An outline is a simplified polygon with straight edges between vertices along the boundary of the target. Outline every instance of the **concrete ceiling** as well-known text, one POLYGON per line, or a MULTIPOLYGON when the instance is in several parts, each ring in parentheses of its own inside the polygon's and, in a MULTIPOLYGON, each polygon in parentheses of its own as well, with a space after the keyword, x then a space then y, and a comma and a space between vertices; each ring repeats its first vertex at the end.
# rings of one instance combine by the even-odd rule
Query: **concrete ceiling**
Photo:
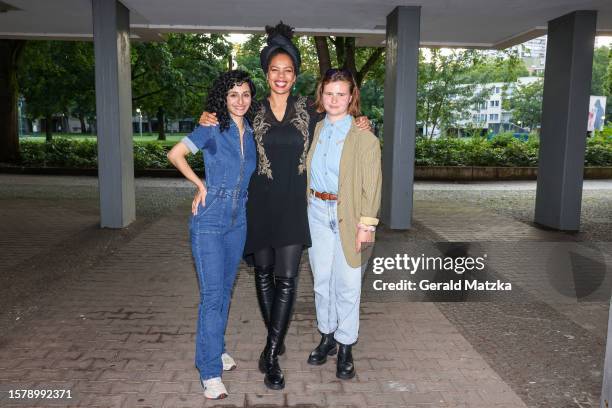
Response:
MULTIPOLYGON (((473 47, 478 48, 504 48, 546 34, 546 22, 574 10, 598 10, 597 35, 612 35, 612 0, 424 0, 418 1, 398 0, 203 0, 121 0, 131 11, 132 36, 145 40, 158 40, 167 32, 218 32, 261 33, 264 25, 273 24, 281 20, 295 27, 297 33, 356 36, 360 45, 382 45, 384 40, 386 17, 396 6, 421 6, 421 45, 427 46, 473 47)), ((0 38, 92 39, 91 8, 90 0, 0 0, 0 12, 4 4, 19 9, 0 13, 0 38)))

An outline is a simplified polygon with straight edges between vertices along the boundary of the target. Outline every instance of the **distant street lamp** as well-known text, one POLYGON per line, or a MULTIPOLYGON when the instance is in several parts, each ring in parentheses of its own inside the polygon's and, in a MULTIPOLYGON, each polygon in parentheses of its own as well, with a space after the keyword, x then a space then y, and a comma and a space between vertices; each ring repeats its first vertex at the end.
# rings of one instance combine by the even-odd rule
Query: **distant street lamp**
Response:
POLYGON ((142 139, 142 113, 140 108, 137 108, 136 111, 138 113, 139 117, 139 130, 140 136, 142 139))

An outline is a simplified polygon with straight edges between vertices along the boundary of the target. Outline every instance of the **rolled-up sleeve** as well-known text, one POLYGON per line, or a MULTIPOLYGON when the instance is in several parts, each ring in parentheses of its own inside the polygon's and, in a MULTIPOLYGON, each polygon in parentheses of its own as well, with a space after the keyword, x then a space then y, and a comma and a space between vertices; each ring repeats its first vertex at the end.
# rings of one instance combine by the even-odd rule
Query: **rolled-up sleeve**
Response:
POLYGON ((380 207, 382 184, 381 155, 380 143, 374 135, 370 135, 367 139, 367 143, 363 143, 365 149, 361 152, 362 183, 361 210, 360 223, 376 226, 379 222, 378 215, 380 207))
POLYGON ((214 127, 199 126, 190 134, 182 139, 181 142, 183 143, 188 147, 192 154, 196 153, 200 150, 204 150, 211 137, 211 133, 214 127))

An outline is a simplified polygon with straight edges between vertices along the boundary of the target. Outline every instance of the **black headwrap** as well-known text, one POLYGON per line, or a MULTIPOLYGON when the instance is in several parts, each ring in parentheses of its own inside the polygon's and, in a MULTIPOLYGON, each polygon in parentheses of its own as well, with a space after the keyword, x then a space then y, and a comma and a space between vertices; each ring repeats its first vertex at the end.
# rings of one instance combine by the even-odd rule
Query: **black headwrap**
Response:
POLYGON ((267 42, 267 46, 263 48, 260 54, 260 61, 262 69, 267 74, 271 54, 280 49, 287 53, 293 61, 296 75, 299 74, 301 59, 299 51, 292 42, 291 39, 293 36, 293 28, 282 23, 282 21, 274 27, 270 26, 266 26, 265 28, 268 35, 267 42))

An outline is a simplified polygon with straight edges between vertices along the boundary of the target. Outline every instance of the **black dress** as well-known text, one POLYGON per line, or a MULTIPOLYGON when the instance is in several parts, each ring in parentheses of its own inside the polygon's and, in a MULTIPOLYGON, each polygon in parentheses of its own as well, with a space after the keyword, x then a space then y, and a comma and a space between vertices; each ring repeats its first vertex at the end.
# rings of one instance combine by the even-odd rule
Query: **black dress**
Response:
POLYGON ((267 247, 276 248, 289 245, 300 244, 307 247, 311 246, 311 242, 307 216, 306 183, 306 157, 312 138, 316 124, 323 116, 315 111, 313 100, 300 96, 289 96, 284 118, 279 122, 274 115, 267 98, 262 102, 253 122, 254 137, 257 149, 257 168, 250 181, 247 205, 247 236, 244 253, 248 255, 267 247))

